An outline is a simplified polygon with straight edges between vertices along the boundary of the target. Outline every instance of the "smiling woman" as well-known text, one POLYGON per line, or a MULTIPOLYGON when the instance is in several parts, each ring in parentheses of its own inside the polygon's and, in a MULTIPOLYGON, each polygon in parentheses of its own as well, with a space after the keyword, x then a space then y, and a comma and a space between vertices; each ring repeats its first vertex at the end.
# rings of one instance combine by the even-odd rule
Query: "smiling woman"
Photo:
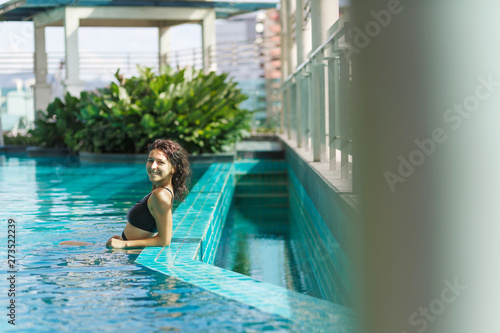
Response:
MULTIPOLYGON (((121 236, 115 235, 107 241, 106 246, 112 248, 162 247, 170 245, 172 234, 172 208, 174 199, 183 200, 188 193, 187 182, 191 172, 187 152, 177 143, 167 139, 159 139, 148 146, 149 154, 146 165, 146 169, 149 179, 152 183, 152 191, 127 212, 127 223, 121 236)), ((87 245, 92 244, 87 242, 65 241, 59 245, 87 245)))

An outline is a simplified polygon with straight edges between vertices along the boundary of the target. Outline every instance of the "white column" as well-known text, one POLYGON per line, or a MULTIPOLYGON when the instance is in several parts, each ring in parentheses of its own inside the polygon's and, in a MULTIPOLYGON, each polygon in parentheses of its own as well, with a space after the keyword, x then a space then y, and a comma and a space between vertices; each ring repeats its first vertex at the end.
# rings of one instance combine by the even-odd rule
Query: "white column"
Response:
POLYGON ((206 72, 211 71, 216 71, 217 67, 216 58, 216 39, 215 20, 216 18, 214 9, 205 16, 205 17, 202 21, 202 38, 203 60, 203 67, 206 72))
POLYGON ((303 0, 296 0, 295 12, 296 30, 296 46, 297 55, 296 57, 298 65, 302 64, 305 60, 306 51, 304 48, 304 36, 302 27, 304 19, 303 12, 303 0))
POLYGON ((34 26, 34 66, 35 74, 34 97, 35 115, 36 119, 38 115, 36 111, 41 111, 45 112, 50 102, 51 94, 51 85, 47 83, 47 78, 48 68, 45 41, 45 26, 39 26, 41 27, 34 26))
MULTIPOLYGON (((325 160, 327 155, 326 132, 326 116, 325 89, 324 78, 323 57, 319 56, 313 63, 312 78, 313 87, 318 88, 313 90, 314 94, 312 101, 312 135, 313 157, 314 161, 320 161, 325 160)), ((311 3, 311 25, 312 51, 316 50, 326 39, 328 30, 339 17, 339 7, 338 0, 313 0, 311 3)))
MULTIPOLYGON (((287 22, 288 20, 286 8, 287 0, 281 0, 280 13, 280 17, 281 31, 280 35, 281 43, 281 82, 283 83, 287 78, 289 74, 288 67, 288 44, 287 40, 288 28, 287 22)), ((287 110, 286 90, 281 90, 281 129, 282 133, 288 133, 288 129, 287 124, 288 114, 289 110, 287 110)))
MULTIPOLYGON (((302 51, 305 58, 310 52, 312 47, 311 44, 311 34, 312 36, 311 29, 311 20, 309 19, 301 31, 302 45, 302 51)), ((305 17, 303 16, 304 12, 303 13, 304 8, 303 8, 305 0, 302 0, 302 20, 305 20, 305 17)), ((298 52, 300 52, 299 49, 298 52)))
POLYGON ((170 53, 171 45, 171 32, 168 26, 160 26, 159 29, 159 65, 160 71, 163 67, 168 65, 168 58, 170 53))
POLYGON ((339 16, 339 0, 311 0, 311 14, 312 36, 312 49, 314 50, 322 44, 326 39, 328 37, 327 34, 328 29, 338 20, 339 16))
POLYGON ((287 38, 288 30, 288 20, 286 6, 286 0, 281 0, 280 12, 281 32, 281 72, 282 82, 284 82, 287 78, 290 73, 288 70, 288 36, 287 38))
MULTIPOLYGON (((308 111, 302 109, 302 100, 306 97, 301 95, 302 91, 302 76, 297 74, 295 87, 296 89, 296 98, 295 102, 296 108, 296 119, 297 141, 297 147, 302 147, 304 135, 303 130, 304 132, 303 114, 308 111)), ((302 0, 296 0, 296 5, 295 7, 296 11, 295 15, 296 27, 296 47, 297 55, 296 57, 298 65, 302 64, 305 59, 305 54, 303 44, 302 24, 303 22, 303 4, 302 0)))
POLYGON ((290 33, 288 34, 289 40, 289 63, 293 72, 297 68, 299 64, 297 58, 297 49, 296 36, 294 40, 293 33, 294 27, 295 29, 295 37, 299 29, 297 24, 295 14, 296 16, 296 0, 288 0, 289 2, 287 9, 289 17, 288 23, 290 28, 288 28, 290 33), (295 28, 294 26, 294 20, 295 21, 295 28))
POLYGON ((65 87, 65 91, 75 96, 79 96, 84 87, 84 82, 80 80, 79 73, 79 56, 78 39, 79 17, 76 12, 70 8, 65 8, 64 24, 65 42, 66 79, 64 83, 65 87))
POLYGON ((286 22, 287 26, 286 28, 287 32, 285 36, 287 40, 286 44, 287 48, 286 50, 287 54, 287 59, 288 59, 287 63, 288 69, 287 67, 288 75, 294 72, 295 68, 297 67, 296 60, 296 56, 292 50, 294 50, 294 43, 292 37, 292 25, 291 18, 292 8, 291 0, 286 0, 286 5, 284 14, 286 15, 286 22))

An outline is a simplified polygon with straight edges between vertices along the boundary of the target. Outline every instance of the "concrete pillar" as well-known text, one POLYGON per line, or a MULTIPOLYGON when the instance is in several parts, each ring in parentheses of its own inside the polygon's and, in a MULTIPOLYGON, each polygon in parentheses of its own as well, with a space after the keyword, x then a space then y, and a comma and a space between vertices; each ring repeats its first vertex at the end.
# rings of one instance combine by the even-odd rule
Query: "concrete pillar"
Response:
MULTIPOLYGON (((297 74, 295 87, 296 89, 295 95, 296 115, 297 145, 297 147, 302 147, 303 143, 303 131, 302 114, 308 111, 301 108, 302 104, 302 99, 306 96, 301 96, 302 90, 302 76, 297 74)), ((296 49, 297 54, 296 56, 298 66, 303 63, 305 59, 303 45, 302 23, 303 21, 303 5, 302 0, 296 0, 296 10, 295 14, 296 26, 296 49)))
POLYGON ((286 20, 287 28, 288 33, 284 36, 287 40, 286 46, 287 46, 286 53, 287 51, 287 71, 289 75, 293 73, 297 65, 296 60, 296 56, 293 51, 296 49, 295 44, 292 38, 292 24, 291 20, 292 8, 292 1, 296 0, 286 0, 285 14, 287 18, 286 20))
POLYGON ((339 139, 341 154, 341 179, 349 179, 349 163, 348 159, 349 153, 349 144, 351 133, 351 125, 349 105, 350 82, 349 75, 349 59, 344 51, 340 56, 339 61, 339 99, 338 104, 339 108, 329 116, 333 117, 337 117, 337 119, 340 124, 339 128, 340 140, 339 139))
POLYGON ((38 119, 38 111, 45 112, 51 100, 51 85, 47 83, 47 79, 48 67, 46 50, 45 39, 45 26, 34 26, 34 62, 35 78, 34 93, 35 119, 38 119))
POLYGON ((281 79, 283 83, 287 78, 290 73, 288 69, 288 57, 289 59, 288 50, 288 23, 287 9, 286 11, 287 5, 287 0, 281 0, 280 13, 281 32, 280 36, 281 42, 281 79))
POLYGON ((298 65, 302 64, 306 58, 306 51, 304 48, 304 36, 302 27, 304 19, 303 10, 303 0, 296 0, 295 12, 296 28, 296 50, 297 54, 296 57, 298 65))
POLYGON ((289 22, 290 26, 289 27, 290 34, 289 35, 289 48, 290 46, 289 53, 290 51, 289 59, 290 59, 289 63, 291 67, 292 72, 298 67, 299 63, 297 59, 297 49, 296 34, 300 31, 300 27, 296 20, 296 0, 289 0, 289 5, 288 9, 290 17, 289 22), (294 39, 293 32, 295 28, 295 37, 294 39))
POLYGON ((79 17, 76 11, 71 8, 65 7, 64 24, 65 44, 66 78, 64 82, 65 88, 65 92, 69 92, 72 96, 79 96, 84 87, 84 81, 80 80, 79 73, 79 54, 78 39, 79 17))
MULTIPOLYGON (((297 52, 302 52, 305 60, 306 56, 310 53, 312 48, 311 39, 312 35, 311 28, 311 20, 309 19, 305 25, 302 22, 301 27, 302 50, 297 50, 297 52)), ((303 9, 304 4, 304 0, 302 0, 302 21, 305 20, 303 9)))
POLYGON ((160 26, 159 29, 159 65, 160 71, 164 66, 168 66, 168 58, 170 53, 171 45, 171 31, 169 27, 165 26, 160 26))
MULTIPOLYGON (((288 67, 288 27, 287 20, 288 22, 287 11, 287 0, 281 0, 280 5, 280 17, 281 31, 280 35, 281 45, 281 82, 283 83, 287 78, 289 74, 288 67)), ((288 114, 286 96, 286 90, 282 89, 281 92, 281 131, 288 134, 289 129, 286 124, 288 118, 288 114)))
POLYGON ((217 67, 216 56, 216 37, 215 22, 216 18, 215 11, 210 11, 205 17, 202 21, 202 39, 203 61, 203 69, 207 72, 212 71, 216 71, 217 67))
POLYGON ((339 16, 339 0, 311 0, 311 25, 312 50, 314 50, 322 44, 326 39, 328 37, 327 34, 328 29, 338 20, 339 16))
MULTIPOLYGON (((309 74, 306 76, 300 73, 297 77, 298 86, 300 87, 300 92, 297 93, 297 102, 300 106, 301 114, 300 124, 302 132, 298 146, 302 146, 309 150, 311 130, 310 129, 310 114, 311 110, 310 105, 310 98, 308 84, 311 82, 309 74)), ((296 21, 297 26, 296 31, 297 35, 296 39, 297 47, 297 63, 300 64, 307 60, 307 56, 311 51, 311 22, 310 18, 305 25, 304 22, 306 19, 304 15, 304 8, 305 0, 297 0, 296 5, 296 21)))
MULTIPOLYGON (((326 126, 327 120, 326 114, 325 91, 326 87, 324 77, 323 57, 320 55, 313 61, 312 80, 313 86, 319 88, 313 90, 314 95, 312 99, 312 135, 313 157, 314 161, 321 161, 326 159, 327 155, 326 126)), ((327 30, 339 19, 339 5, 338 0, 317 0, 311 2, 311 28, 312 51, 316 50, 327 38, 327 30)))

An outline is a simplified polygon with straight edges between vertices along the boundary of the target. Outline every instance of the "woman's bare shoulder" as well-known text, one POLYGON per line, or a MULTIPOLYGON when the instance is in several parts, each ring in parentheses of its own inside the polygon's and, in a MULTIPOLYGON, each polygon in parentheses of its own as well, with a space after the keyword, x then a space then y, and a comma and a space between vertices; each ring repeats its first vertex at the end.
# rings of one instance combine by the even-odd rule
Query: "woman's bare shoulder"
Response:
POLYGON ((173 201, 173 197, 170 191, 167 190, 163 188, 158 188, 153 190, 151 196, 153 200, 153 203, 160 203, 165 204, 172 205, 173 201))

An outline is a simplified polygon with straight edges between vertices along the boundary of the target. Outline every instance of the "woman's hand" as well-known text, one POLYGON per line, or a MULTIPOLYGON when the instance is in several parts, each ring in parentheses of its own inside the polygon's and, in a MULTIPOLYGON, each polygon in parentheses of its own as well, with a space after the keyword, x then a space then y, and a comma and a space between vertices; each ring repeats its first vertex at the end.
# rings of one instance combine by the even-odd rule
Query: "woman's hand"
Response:
POLYGON ((122 240, 121 241, 121 237, 117 235, 113 235, 108 241, 107 240, 106 247, 111 248, 125 248, 126 246, 126 242, 122 240))

